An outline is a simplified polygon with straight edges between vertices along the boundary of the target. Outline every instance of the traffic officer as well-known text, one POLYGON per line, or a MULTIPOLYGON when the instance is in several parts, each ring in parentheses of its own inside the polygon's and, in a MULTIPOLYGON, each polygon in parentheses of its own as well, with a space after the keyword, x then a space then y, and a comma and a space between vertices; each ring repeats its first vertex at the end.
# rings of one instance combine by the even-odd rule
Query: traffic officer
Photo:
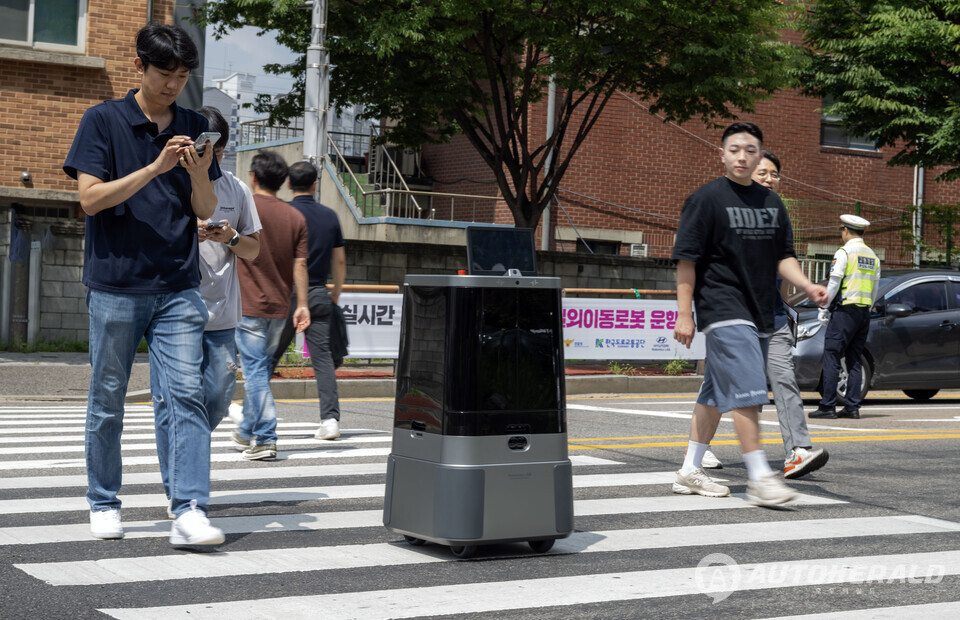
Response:
POLYGON ((820 307, 818 318, 826 327, 822 368, 822 396, 817 411, 810 413, 809 418, 860 418, 862 372, 861 355, 866 343, 870 321, 870 309, 875 298, 880 272, 879 258, 864 242, 862 238, 865 228, 871 223, 857 215, 841 215, 841 235, 844 245, 835 253, 830 273, 827 304, 820 307), (845 398, 846 404, 840 413, 836 411, 837 389, 841 359, 845 359, 848 374, 845 398))

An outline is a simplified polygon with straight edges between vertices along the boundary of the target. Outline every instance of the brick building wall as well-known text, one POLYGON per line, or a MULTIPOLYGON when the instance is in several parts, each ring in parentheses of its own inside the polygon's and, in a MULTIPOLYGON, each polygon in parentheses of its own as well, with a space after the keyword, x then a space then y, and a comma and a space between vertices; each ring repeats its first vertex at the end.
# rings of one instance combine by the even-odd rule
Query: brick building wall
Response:
MULTIPOLYGON (((574 234, 557 234, 571 228, 619 231, 622 237, 619 252, 625 255, 639 238, 648 245, 648 256, 668 257, 683 200, 700 185, 724 173, 717 148, 722 129, 707 128, 697 120, 678 126, 651 115, 642 102, 627 94, 615 94, 559 184, 562 209, 551 217, 557 228, 552 247, 566 252, 575 249, 574 234)), ((778 155, 783 165, 782 193, 787 200, 794 226, 798 254, 814 256, 838 245, 839 214, 857 212, 873 222, 867 240, 882 251, 887 265, 908 264, 911 258, 902 238, 903 215, 913 200, 914 169, 886 165, 896 149, 873 151, 820 146, 820 101, 787 90, 758 105, 754 113, 741 115, 739 119, 757 123, 765 133, 765 147, 778 155)), ((436 179, 454 179, 466 176, 477 180, 491 177, 479 169, 486 166, 463 139, 424 150, 425 166, 436 179)), ((942 169, 925 171, 925 202, 947 204, 960 202, 960 185, 935 183, 933 179, 942 169)), ((543 136, 545 102, 535 111, 530 136, 543 136)), ((470 193, 497 191, 492 181, 484 190, 482 184, 471 184, 470 193)), ((510 222, 509 211, 502 202, 495 220, 510 222)))
MULTIPOLYGON (((85 45, 83 53, 50 52, 21 46, 0 45, 0 109, 5 110, 0 120, 0 157, 8 164, 0 170, 0 267, 11 281, 11 289, 20 290, 29 272, 13 269, 8 259, 11 213, 28 222, 31 242, 40 242, 40 338, 47 341, 87 339, 88 321, 80 275, 83 262, 83 216, 79 208, 75 182, 60 169, 84 110, 104 100, 122 97, 140 82, 134 66, 136 32, 148 22, 146 0, 123 2, 88 0, 85 45), (20 179, 23 172, 30 173, 29 183, 20 179)), ((165 23, 172 22, 175 0, 154 0, 152 18, 165 23)), ((8 293, 9 313, 19 316, 27 314, 21 296, 8 293)))

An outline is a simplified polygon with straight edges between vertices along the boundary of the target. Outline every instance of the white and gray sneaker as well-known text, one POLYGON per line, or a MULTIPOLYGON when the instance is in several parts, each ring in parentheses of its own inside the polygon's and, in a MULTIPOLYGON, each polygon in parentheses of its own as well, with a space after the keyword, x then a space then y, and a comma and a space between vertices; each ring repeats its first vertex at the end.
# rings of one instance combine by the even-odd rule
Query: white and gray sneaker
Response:
POLYGON ((320 440, 333 440, 340 437, 339 421, 333 418, 329 418, 322 421, 315 435, 315 439, 320 440))
POLYGON ((684 476, 680 471, 677 471, 675 481, 672 486, 673 493, 688 495, 696 494, 708 497, 727 497, 730 493, 730 489, 714 481, 701 469, 697 469, 690 473, 684 476))
POLYGON ((224 532, 218 528, 213 527, 203 511, 198 509, 196 500, 191 500, 190 509, 180 514, 173 522, 169 541, 171 545, 180 546, 216 545, 225 542, 224 532))
POLYGON ((110 509, 103 511, 90 511, 90 530, 93 537, 101 539, 122 539, 124 536, 119 509, 110 509))
POLYGON ((231 403, 228 407, 228 413, 227 415, 229 419, 233 424, 238 426, 244 419, 243 410, 243 405, 238 403, 231 403))
POLYGON ((719 460, 710 450, 706 450, 703 456, 701 463, 701 467, 704 469, 722 469, 723 467, 722 463, 719 460))
POLYGON ((747 485, 746 496, 747 501, 756 506, 770 507, 785 504, 796 497, 797 492, 786 485, 776 472, 771 472, 759 480, 750 480, 747 485))

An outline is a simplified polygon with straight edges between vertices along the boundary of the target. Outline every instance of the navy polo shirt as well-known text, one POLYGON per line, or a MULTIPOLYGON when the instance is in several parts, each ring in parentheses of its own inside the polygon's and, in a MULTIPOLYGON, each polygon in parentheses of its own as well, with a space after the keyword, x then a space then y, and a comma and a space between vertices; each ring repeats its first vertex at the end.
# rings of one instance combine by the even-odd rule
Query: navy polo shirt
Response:
POLYGON ((310 196, 303 195, 294 197, 290 204, 305 216, 308 230, 308 245, 309 251, 308 264, 309 286, 322 286, 326 284, 330 269, 332 249, 336 247, 343 247, 345 243, 336 213, 331 209, 315 201, 310 196))
MULTIPOLYGON (((174 292, 200 286, 196 216, 191 205, 192 188, 188 172, 178 164, 173 169, 155 178, 125 202, 86 218, 83 281, 88 288, 115 293, 156 294, 174 292)), ((139 89, 129 91, 124 99, 106 101, 85 111, 62 169, 75 180, 81 171, 107 182, 122 178, 152 163, 170 138, 176 135, 186 135, 194 138, 208 129, 208 121, 200 114, 173 104, 173 121, 161 132, 144 114, 134 97, 139 89)), ((215 159, 208 170, 212 181, 222 175, 215 159)))

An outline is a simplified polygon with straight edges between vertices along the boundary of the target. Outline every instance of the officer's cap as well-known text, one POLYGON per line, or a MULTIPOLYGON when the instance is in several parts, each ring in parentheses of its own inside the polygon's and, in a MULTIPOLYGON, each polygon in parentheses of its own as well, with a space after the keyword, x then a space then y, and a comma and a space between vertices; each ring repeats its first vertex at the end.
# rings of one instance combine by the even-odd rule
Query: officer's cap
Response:
POLYGON ((863 232, 866 227, 870 225, 870 222, 863 218, 856 215, 848 214, 840 215, 841 222, 848 228, 855 231, 863 232))

